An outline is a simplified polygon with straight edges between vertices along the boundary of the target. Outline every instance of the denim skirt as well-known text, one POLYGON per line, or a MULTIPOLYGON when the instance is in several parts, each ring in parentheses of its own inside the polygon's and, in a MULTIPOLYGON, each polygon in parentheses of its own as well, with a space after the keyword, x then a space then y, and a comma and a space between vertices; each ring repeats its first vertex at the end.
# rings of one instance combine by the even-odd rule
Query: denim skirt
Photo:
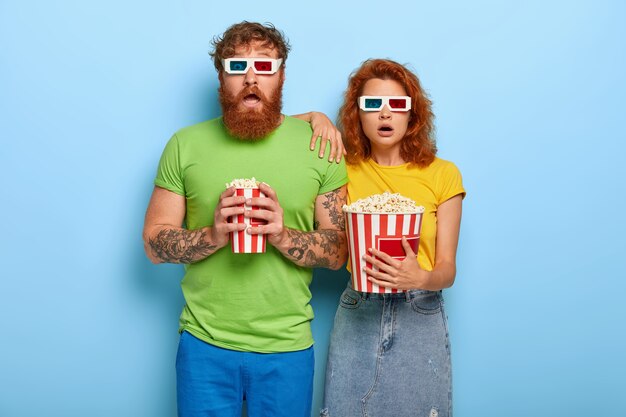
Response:
POLYGON ((451 417, 452 406, 450 350, 446 319, 441 291, 412 290, 405 293, 391 294, 374 294, 357 292, 349 287, 342 294, 335 318, 329 350, 322 417, 451 417))

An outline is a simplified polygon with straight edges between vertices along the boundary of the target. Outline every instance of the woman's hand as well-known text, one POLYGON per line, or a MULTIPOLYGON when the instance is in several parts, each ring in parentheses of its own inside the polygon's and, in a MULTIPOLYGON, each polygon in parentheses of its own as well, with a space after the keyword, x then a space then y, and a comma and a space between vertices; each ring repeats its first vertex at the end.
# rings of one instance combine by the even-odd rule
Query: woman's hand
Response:
POLYGON ((405 259, 401 261, 393 258, 387 254, 371 247, 368 251, 369 255, 364 255, 364 260, 368 263, 378 268, 378 271, 368 268, 364 268, 364 272, 367 274, 368 280, 377 285, 389 288, 394 288, 399 290, 420 289, 427 287, 426 283, 430 272, 420 268, 416 256, 406 238, 402 236, 402 244, 406 254, 405 259))
POLYGON ((342 140, 341 134, 332 122, 324 113, 318 112, 309 112, 291 116, 310 123, 313 133, 310 144, 310 150, 314 151, 317 144, 317 140, 321 138, 319 157, 323 158, 325 154, 327 143, 330 142, 331 148, 329 158, 329 162, 335 160, 336 164, 340 162, 343 155, 347 155, 342 140))
POLYGON ((310 122, 313 133, 309 149, 314 150, 317 144, 317 140, 321 138, 319 157, 324 158, 327 143, 330 142, 331 148, 329 158, 329 162, 335 160, 337 164, 346 153, 343 145, 341 133, 339 131, 328 117, 324 113, 318 112, 311 112, 310 122))
POLYGON ((402 261, 394 259, 382 252, 372 248, 364 258, 370 264, 377 267, 380 271, 374 271, 368 267, 364 269, 370 281, 376 284, 401 290, 416 289, 436 291, 452 286, 454 282, 456 273, 456 253, 459 237, 463 194, 459 194, 438 205, 437 214, 437 231, 435 264, 431 271, 420 268, 415 254, 406 239, 402 237, 402 244, 407 256, 402 261))

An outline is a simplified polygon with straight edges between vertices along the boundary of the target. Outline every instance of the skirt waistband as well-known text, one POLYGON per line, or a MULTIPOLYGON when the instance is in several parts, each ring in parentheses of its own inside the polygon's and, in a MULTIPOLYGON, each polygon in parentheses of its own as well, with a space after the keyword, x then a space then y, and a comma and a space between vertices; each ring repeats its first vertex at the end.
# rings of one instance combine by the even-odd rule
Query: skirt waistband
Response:
POLYGON ((362 292, 354 290, 348 282, 348 288, 355 293, 365 300, 369 299, 380 300, 403 299, 410 301, 417 297, 431 295, 435 295, 441 294, 441 290, 437 291, 424 290, 418 289, 414 289, 396 293, 374 293, 362 292))

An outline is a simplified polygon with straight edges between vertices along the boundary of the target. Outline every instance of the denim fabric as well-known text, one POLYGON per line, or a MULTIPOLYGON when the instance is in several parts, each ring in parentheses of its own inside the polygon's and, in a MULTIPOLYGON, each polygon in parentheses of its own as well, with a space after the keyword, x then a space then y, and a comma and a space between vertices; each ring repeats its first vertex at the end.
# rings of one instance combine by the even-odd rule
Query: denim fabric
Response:
POLYGON ((182 332, 180 339, 176 363, 178 417, 240 417, 244 398, 246 399, 248 417, 310 417, 313 385, 314 357, 313 347, 301 351, 278 353, 260 353, 235 351, 216 347, 201 340, 186 332, 182 332))
POLYGON ((447 323, 441 292, 417 290, 396 294, 366 294, 347 288, 342 294, 331 336, 326 376, 323 417, 451 417, 451 367, 447 323))

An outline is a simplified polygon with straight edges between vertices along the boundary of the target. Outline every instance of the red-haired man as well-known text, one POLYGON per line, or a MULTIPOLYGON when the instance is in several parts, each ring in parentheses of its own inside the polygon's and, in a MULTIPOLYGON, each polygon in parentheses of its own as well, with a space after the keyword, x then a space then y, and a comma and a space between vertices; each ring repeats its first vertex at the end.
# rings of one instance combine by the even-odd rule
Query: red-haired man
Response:
POLYGON ((187 263, 182 286, 186 304, 180 318, 180 340, 176 366, 179 416, 240 416, 243 399, 247 402, 249 416, 309 417, 310 413, 313 379, 313 343, 310 326, 313 313, 309 302, 312 267, 341 268, 347 257, 342 206, 345 202, 347 177, 344 163, 332 163, 318 157, 307 149, 311 134, 309 123, 281 114, 284 72, 289 46, 283 35, 271 25, 244 22, 231 26, 221 37, 214 40, 213 58, 220 82, 219 96, 224 116, 179 130, 167 144, 160 161, 153 194, 147 211, 144 229, 145 250, 152 262, 187 263), (247 228, 247 234, 267 234, 267 251, 259 254, 234 254, 228 245, 230 233, 243 229, 246 225, 228 222, 229 217, 241 214, 261 220, 261 224, 247 228), (224 190, 224 184, 234 179, 252 177, 262 180, 259 189, 268 197, 248 199, 236 196, 233 186, 224 190), (239 206, 245 203, 260 208, 253 213, 239 206))

